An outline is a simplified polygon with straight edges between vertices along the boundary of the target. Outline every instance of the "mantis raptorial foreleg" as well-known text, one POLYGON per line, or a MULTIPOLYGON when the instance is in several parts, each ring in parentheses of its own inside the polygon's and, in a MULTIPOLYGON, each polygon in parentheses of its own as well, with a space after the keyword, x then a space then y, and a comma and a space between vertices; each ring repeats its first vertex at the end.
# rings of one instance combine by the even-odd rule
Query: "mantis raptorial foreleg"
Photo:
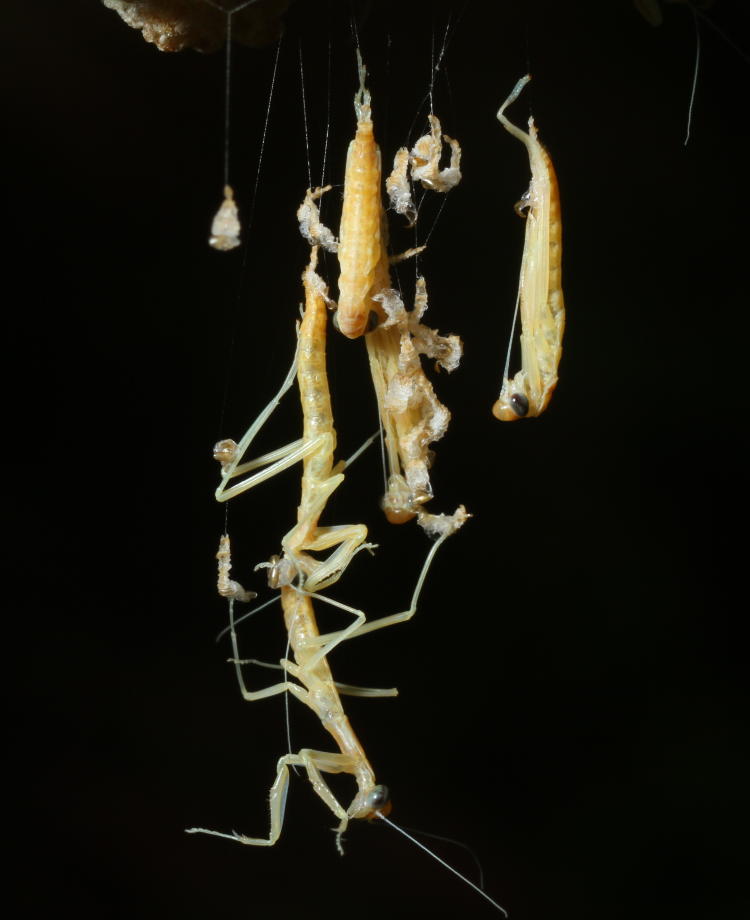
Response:
POLYGON ((306 770, 311 784, 314 790, 341 822, 338 832, 342 833, 348 822, 347 812, 334 796, 321 774, 323 772, 336 773, 351 772, 351 758, 344 754, 325 752, 309 749, 302 749, 296 754, 287 754, 281 757, 277 764, 277 774, 269 794, 270 818, 270 832, 267 838, 250 837, 236 832, 228 833, 198 827, 187 829, 187 833, 201 833, 232 840, 246 845, 265 846, 273 846, 277 841, 281 833, 284 818, 289 778, 289 766, 300 766, 306 770))
POLYGON ((349 525, 335 525, 316 529, 314 537, 304 545, 306 551, 320 551, 338 546, 327 559, 320 561, 314 559, 305 553, 297 557, 299 568, 308 572, 304 581, 305 590, 312 593, 324 589, 337 581, 356 554, 363 550, 371 551, 376 548, 375 544, 365 542, 367 531, 366 525, 353 524, 349 525))
POLYGON ((271 478, 315 452, 320 446, 319 438, 308 442, 301 439, 239 466, 226 479, 233 478, 251 470, 263 467, 259 472, 230 487, 220 486, 217 490, 216 497, 218 501, 226 501, 237 496, 271 478))
MULTIPOLYGON (((320 662, 325 660, 335 647, 347 640, 383 628, 410 620, 417 611, 419 598, 432 563, 442 543, 465 523, 470 516, 461 505, 453 515, 429 515, 423 512, 421 523, 425 530, 437 534, 437 538, 431 547, 423 564, 413 592, 409 609, 368 622, 363 611, 322 595, 310 591, 291 588, 310 600, 319 600, 348 612, 354 616, 354 621, 344 629, 322 634, 307 635, 299 644, 297 658, 304 649, 306 661, 304 666, 287 660, 282 660, 280 667, 304 683, 307 672, 316 668, 320 662)), ((299 685, 286 682, 276 684, 263 691, 250 692, 246 690, 241 676, 238 672, 244 699, 258 699, 291 690, 298 699, 311 705, 305 697, 305 692, 299 685)), ((370 691, 365 688, 340 688, 336 688, 354 695, 396 695, 396 691, 370 691)), ((242 663, 237 657, 234 662, 238 665, 242 663)))

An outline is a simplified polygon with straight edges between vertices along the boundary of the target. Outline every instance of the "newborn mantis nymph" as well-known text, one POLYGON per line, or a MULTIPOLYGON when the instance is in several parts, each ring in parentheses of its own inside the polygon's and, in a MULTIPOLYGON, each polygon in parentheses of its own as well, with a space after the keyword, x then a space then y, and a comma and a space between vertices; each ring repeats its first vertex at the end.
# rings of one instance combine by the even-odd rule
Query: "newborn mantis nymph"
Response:
POLYGON ((382 258, 386 246, 387 229, 381 198, 381 155, 374 137, 370 93, 365 84, 366 69, 357 51, 360 85, 354 101, 357 120, 356 134, 348 149, 345 174, 344 193, 338 245, 338 256, 340 268, 338 308, 336 314, 336 323, 340 331, 349 338, 357 338, 365 332, 372 311, 379 317, 383 316, 382 310, 372 297, 389 285, 387 258, 382 258))
POLYGON ((505 116, 505 109, 514 101, 531 78, 527 75, 520 79, 497 113, 497 117, 506 130, 521 141, 527 148, 532 174, 529 188, 515 207, 519 215, 526 209, 526 228, 516 310, 520 310, 522 328, 521 335, 522 368, 512 380, 508 379, 510 343, 500 396, 491 410, 497 419, 508 421, 540 415, 547 406, 558 380, 557 371, 561 354, 565 317, 561 278, 562 233, 558 185, 552 162, 547 152, 538 140, 534 120, 530 117, 528 134, 511 123, 505 116))
MULTIPOLYGON (((284 555, 268 564, 270 585, 280 589, 284 619, 294 660, 281 659, 280 668, 300 683, 287 679, 258 691, 248 691, 242 674, 232 610, 235 599, 249 599, 241 586, 229 579, 229 541, 223 536, 218 556, 220 593, 229 598, 234 662, 243 697, 251 702, 288 691, 312 709, 339 746, 339 753, 306 749, 284 755, 278 761, 276 778, 270 793, 271 826, 268 838, 257 838, 196 828, 188 830, 233 839, 245 844, 273 846, 281 832, 290 765, 305 767, 313 788, 338 818, 337 845, 351 818, 385 817, 390 809, 387 790, 375 782, 374 773, 341 705, 340 692, 369 696, 394 696, 394 690, 376 690, 336 685, 326 656, 345 639, 404 621, 412 617, 430 564, 441 543, 464 523, 468 516, 462 507, 453 516, 426 516, 425 528, 438 537, 425 560, 408 610, 367 623, 364 613, 312 591, 335 582, 355 552, 365 547, 365 525, 345 527, 318 527, 318 520, 329 495, 344 478, 332 461, 335 438, 325 363, 327 296, 324 281, 316 274, 317 248, 313 247, 310 263, 303 276, 306 296, 305 312, 299 335, 297 375, 304 418, 303 453, 303 477, 297 524, 282 541, 284 555), (312 605, 314 597, 355 615, 352 623, 344 629, 320 636, 312 605), (322 772, 349 773, 355 777, 358 790, 347 810, 339 803, 322 777, 322 772), (308 552, 325 549, 341 544, 328 560, 319 562, 308 552)), ((225 442, 221 442, 237 472, 236 453, 225 442)))
POLYGON ((301 682, 286 680, 256 692, 247 690, 240 668, 234 624, 231 631, 235 664, 244 699, 255 700, 288 691, 315 711, 327 731, 335 738, 340 750, 338 754, 307 749, 281 756, 270 795, 271 826, 268 838, 253 838, 237 834, 220 834, 247 844, 273 846, 281 832, 290 764, 305 767, 313 788, 339 819, 339 839, 351 817, 373 817, 376 809, 386 814, 390 809, 386 788, 375 784, 373 770, 344 712, 326 655, 364 621, 364 614, 356 610, 354 623, 331 639, 319 634, 313 610, 311 586, 322 587, 336 579, 348 561, 334 565, 318 562, 305 551, 327 548, 342 541, 342 531, 348 535, 338 550, 348 547, 349 557, 363 547, 367 529, 361 524, 354 528, 318 528, 318 519, 330 494, 344 478, 342 473, 334 473, 333 458, 335 439, 325 364, 327 309, 325 284, 315 271, 318 250, 313 247, 310 263, 303 277, 306 295, 305 313, 299 335, 297 376, 304 417, 303 443, 318 443, 318 448, 304 455, 302 489, 297 524, 283 540, 284 556, 271 564, 269 579, 280 590, 283 611, 294 661, 281 660, 283 671, 301 682), (348 772, 355 776, 359 791, 347 810, 341 806, 322 777, 321 772, 348 772), (305 590, 293 584, 294 579, 302 582, 305 590))

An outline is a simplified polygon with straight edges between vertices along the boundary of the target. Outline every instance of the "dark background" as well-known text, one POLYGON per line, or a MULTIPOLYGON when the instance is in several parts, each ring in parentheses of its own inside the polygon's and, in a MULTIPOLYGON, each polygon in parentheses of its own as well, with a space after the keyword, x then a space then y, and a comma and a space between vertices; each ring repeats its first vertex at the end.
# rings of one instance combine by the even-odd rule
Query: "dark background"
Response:
MULTIPOLYGON (((330 658, 337 679, 401 689, 399 700, 344 700, 350 719, 394 801, 394 820, 471 844, 483 863, 488 891, 518 918, 724 918, 747 912, 744 727, 747 700, 740 583, 743 467, 738 458, 745 411, 747 272, 748 63, 705 22, 691 141, 683 146, 695 48, 694 20, 685 6, 666 6, 663 26, 651 28, 630 3, 297 3, 287 15, 258 195, 252 197, 275 49, 234 49, 231 176, 245 220, 243 249, 223 255, 205 245, 222 186, 224 55, 162 54, 98 3, 18 3, 7 6, 4 69, 6 228, 13 240, 7 287, 9 479, 25 510, 17 542, 33 567, 8 618, 20 630, 8 653, 20 665, 11 698, 19 734, 12 749, 22 767, 21 816, 8 832, 19 856, 24 917, 59 911, 122 918, 491 916, 481 899, 385 826, 351 825, 344 860, 333 849, 332 818, 303 776, 293 777, 282 839, 268 851, 182 834, 193 824, 265 835, 267 792, 286 744, 282 698, 246 705, 214 636, 227 619, 216 593, 214 556, 225 513, 211 498, 218 474, 209 449, 218 436, 237 437, 276 390, 288 368, 307 252, 293 216, 308 184, 299 72, 302 52, 313 182, 319 182, 329 107, 328 181, 341 184, 356 82, 350 16, 358 20, 384 162, 422 132, 431 57, 450 21, 450 40, 435 88, 435 111, 464 148, 464 181, 449 197, 420 264, 430 292, 429 324, 464 337, 461 369, 434 382, 454 421, 436 450, 434 511, 451 511, 462 501, 476 517, 440 551, 413 622, 351 642, 330 658), (558 170, 564 219, 564 281, 568 322, 558 390, 544 418, 508 426, 492 419, 516 289, 524 228, 511 209, 528 182, 527 154, 495 121, 495 110, 529 68, 535 78, 508 114, 522 124, 531 110, 558 170)), ((359 555, 330 594, 379 616, 406 607, 427 543, 416 527, 389 528, 377 507, 382 483, 376 449, 355 465, 326 512, 325 522, 365 521, 377 556, 359 555)), ((237 577, 262 592, 251 566, 277 551, 298 503, 298 468, 238 499, 230 511, 237 577)), ((343 457, 377 426, 362 344, 332 335, 329 370, 343 457)), ((278 608, 272 607, 242 630, 242 653, 274 659, 285 653, 278 608)), ((299 436, 299 412, 292 392, 257 446, 263 451, 299 436)), ((710 21, 747 50, 750 32, 741 3, 719 0, 710 21)), ((290 702, 292 746, 329 746, 313 715, 290 702)), ((449 862, 474 877, 473 863, 461 849, 436 843, 449 862)), ((323 214, 336 227, 340 192, 333 191, 323 214)), ((414 244, 392 219, 394 249, 414 244)), ((421 228, 429 228, 441 201, 430 204, 421 228)), ((342 620, 320 611, 327 629, 342 620)))

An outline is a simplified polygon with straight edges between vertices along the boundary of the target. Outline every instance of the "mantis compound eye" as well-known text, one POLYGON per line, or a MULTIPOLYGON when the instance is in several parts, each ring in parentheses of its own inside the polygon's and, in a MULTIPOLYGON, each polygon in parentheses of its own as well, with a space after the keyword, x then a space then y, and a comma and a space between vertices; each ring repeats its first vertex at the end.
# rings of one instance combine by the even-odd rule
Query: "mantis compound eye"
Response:
POLYGON ((231 439, 224 439, 219 441, 214 445, 213 452, 214 459, 218 461, 223 468, 232 462, 236 458, 237 445, 235 441, 231 439))
POLYGON ((510 397, 510 404, 515 413, 520 417, 526 416, 529 410, 529 403, 527 398, 524 394, 516 393, 510 397))
POLYGON ((277 589, 291 584, 296 574, 294 566, 287 558, 275 555, 270 558, 268 562, 259 564, 255 569, 268 568, 268 584, 270 588, 277 589))
POLYGON ((381 811, 387 814, 390 810, 391 805, 388 787, 381 784, 373 787, 367 798, 367 806, 374 812, 381 811))

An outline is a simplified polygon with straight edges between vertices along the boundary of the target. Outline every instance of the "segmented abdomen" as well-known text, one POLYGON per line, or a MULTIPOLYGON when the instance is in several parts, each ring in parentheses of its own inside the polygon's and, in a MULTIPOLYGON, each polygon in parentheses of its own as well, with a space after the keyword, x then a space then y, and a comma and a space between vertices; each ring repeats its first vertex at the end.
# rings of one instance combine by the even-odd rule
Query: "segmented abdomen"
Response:
POLYGON ((349 146, 345 176, 345 189, 340 229, 338 254, 340 269, 337 321, 340 331, 349 338, 357 338, 366 331, 370 311, 380 312, 379 305, 371 299, 377 293, 378 271, 385 249, 381 217, 383 209, 380 187, 381 175, 380 153, 374 139, 372 122, 359 123, 355 138, 349 146))
POLYGON ((298 383, 304 418, 303 438, 308 442, 322 434, 331 433, 333 440, 330 451, 317 451, 304 460, 304 475, 318 481, 329 477, 332 466, 332 457, 335 446, 335 436, 326 367, 326 334, 327 312, 324 283, 314 270, 308 269, 304 277, 306 296, 306 307, 300 331, 298 366, 298 383))

